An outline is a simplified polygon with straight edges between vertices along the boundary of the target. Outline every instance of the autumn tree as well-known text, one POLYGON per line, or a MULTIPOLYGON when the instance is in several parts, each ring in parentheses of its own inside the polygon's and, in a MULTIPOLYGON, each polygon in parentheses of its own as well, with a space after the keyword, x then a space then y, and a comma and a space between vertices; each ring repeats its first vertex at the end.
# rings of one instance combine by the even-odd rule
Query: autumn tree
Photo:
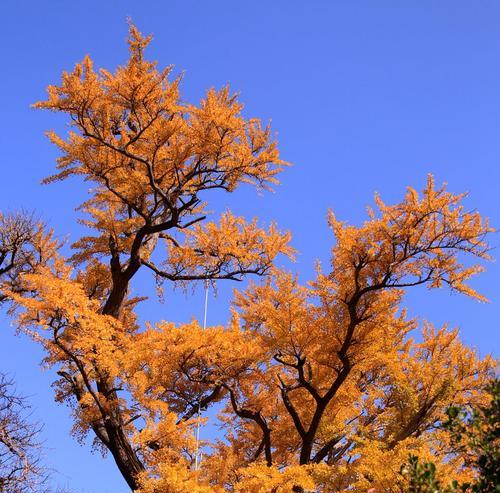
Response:
POLYGON ((272 225, 267 229, 226 212, 217 223, 208 221, 206 201, 215 190, 231 192, 245 182, 264 189, 274 184, 283 165, 268 127, 241 115, 241 105, 228 89, 210 90, 198 106, 185 103, 179 96, 180 78, 171 78, 172 68, 161 71, 143 57, 148 41, 132 25, 129 39, 130 59, 115 72, 95 71, 88 57, 70 73, 64 73, 61 85, 49 87, 49 99, 35 106, 67 114, 73 127, 68 136, 48 135, 61 151, 57 172, 46 183, 75 175, 92 184, 89 198, 80 208, 90 233, 73 243, 73 254, 65 259, 52 233, 36 222, 19 216, 3 216, 2 295, 21 328, 46 348, 46 364, 57 369, 56 398, 72 403, 76 436, 94 435, 96 446, 111 453, 130 489, 144 493, 332 491, 389 491, 411 450, 443 462, 442 471, 471 475, 459 450, 436 428, 449 404, 466 405, 482 402, 484 381, 491 376, 492 362, 459 343, 457 331, 434 327, 408 317, 403 307, 404 292, 417 286, 444 287, 482 300, 465 282, 482 268, 469 264, 467 258, 487 259, 485 236, 491 229, 476 212, 465 211, 458 196, 435 187, 431 177, 421 197, 411 188, 402 202, 390 207, 377 198, 378 208, 361 227, 350 226, 329 215, 335 241, 330 268, 304 286, 293 275, 272 266, 277 254, 292 255, 288 236, 272 225), (179 325, 165 321, 139 326, 135 309, 143 298, 131 296, 130 285, 140 270, 150 271, 157 282, 189 283, 217 279, 240 280, 245 274, 267 275, 266 281, 237 293, 229 326, 203 328, 195 321, 179 325), (195 467, 197 412, 218 404, 223 432, 216 442, 203 444, 206 454, 201 468, 195 467))
POLYGON ((135 490, 139 487, 138 478, 145 468, 143 453, 133 442, 138 417, 147 418, 121 395, 127 385, 115 364, 119 352, 131 344, 137 329, 134 307, 140 299, 129 297, 130 282, 141 268, 151 271, 158 282, 165 280, 185 283, 198 280, 239 279, 246 274, 265 275, 277 253, 290 253, 287 236, 272 226, 266 230, 227 211, 218 222, 208 222, 205 199, 214 190, 232 192, 243 182, 265 189, 276 182, 276 174, 284 167, 269 129, 255 119, 246 119, 241 115, 242 106, 227 88, 209 91, 199 105, 185 103, 179 96, 180 77, 171 79, 172 67, 160 71, 142 55, 151 38, 143 38, 133 25, 130 29, 128 63, 113 74, 105 70, 95 71, 89 56, 70 73, 64 73, 60 86, 49 86, 49 99, 34 106, 67 114, 73 127, 67 138, 49 132, 50 139, 60 148, 59 173, 46 179, 47 183, 76 175, 93 184, 90 197, 81 207, 84 214, 83 222, 93 232, 73 243, 74 254, 66 260, 57 253, 57 245, 40 224, 21 215, 2 215, 0 255, 3 297, 26 306, 21 323, 47 350, 47 363, 58 367, 57 399, 75 401, 75 431, 83 434, 92 429, 99 445, 110 451, 129 486, 135 490))

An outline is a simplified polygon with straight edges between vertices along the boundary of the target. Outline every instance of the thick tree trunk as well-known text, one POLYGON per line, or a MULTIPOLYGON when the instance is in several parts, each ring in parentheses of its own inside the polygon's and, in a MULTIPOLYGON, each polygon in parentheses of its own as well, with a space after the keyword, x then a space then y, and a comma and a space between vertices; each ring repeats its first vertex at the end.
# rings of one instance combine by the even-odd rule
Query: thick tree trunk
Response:
MULTIPOLYGON (((112 387, 112 385, 104 378, 97 383, 100 393, 106 395, 111 404, 110 409, 110 414, 105 420, 104 424, 107 435, 107 439, 105 445, 111 453, 120 472, 132 491, 138 490, 140 486, 138 480, 139 474, 145 470, 144 466, 133 447, 126 433, 124 425, 120 415, 115 416, 111 413, 120 413, 117 400, 116 392, 112 387)), ((121 308, 127 294, 129 281, 125 275, 121 274, 117 275, 113 275, 113 288, 103 308, 102 313, 118 319, 120 315, 121 308)))
POLYGON ((138 458, 123 430, 120 427, 108 426, 109 443, 108 448, 113 456, 119 470, 125 480, 132 491, 136 491, 139 487, 138 477, 140 473, 144 471, 144 467, 142 463, 138 458))

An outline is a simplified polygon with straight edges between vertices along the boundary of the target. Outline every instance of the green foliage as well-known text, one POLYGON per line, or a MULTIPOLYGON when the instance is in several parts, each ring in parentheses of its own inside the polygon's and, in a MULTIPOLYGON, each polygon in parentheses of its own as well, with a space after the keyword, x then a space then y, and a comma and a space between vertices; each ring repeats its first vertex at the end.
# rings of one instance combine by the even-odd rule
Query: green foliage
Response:
POLYGON ((463 452, 468 451, 466 456, 468 464, 476 468, 479 474, 478 480, 474 483, 466 486, 475 493, 493 493, 500 492, 500 379, 496 378, 486 389, 491 395, 491 400, 488 406, 483 406, 476 409, 468 410, 464 408, 452 407, 447 410, 448 420, 442 427, 450 432, 454 444, 463 452))
POLYGON ((436 468, 433 462, 420 462, 417 456, 411 455, 409 458, 408 463, 401 468, 401 474, 407 479, 408 484, 404 491, 407 493, 454 493, 459 491, 458 485, 455 480, 450 486, 443 488, 435 476, 436 468))
POLYGON ((401 469, 401 473, 408 482, 407 493, 447 493, 462 492, 485 493, 500 493, 500 379, 496 378, 490 383, 486 389, 491 396, 489 405, 471 409, 455 406, 448 408, 447 412, 448 420, 442 424, 442 428, 449 432, 456 450, 464 456, 466 465, 477 470, 478 474, 476 481, 459 485, 456 481, 443 489, 436 477, 436 466, 431 462, 420 462, 417 456, 410 456, 408 462, 401 469))

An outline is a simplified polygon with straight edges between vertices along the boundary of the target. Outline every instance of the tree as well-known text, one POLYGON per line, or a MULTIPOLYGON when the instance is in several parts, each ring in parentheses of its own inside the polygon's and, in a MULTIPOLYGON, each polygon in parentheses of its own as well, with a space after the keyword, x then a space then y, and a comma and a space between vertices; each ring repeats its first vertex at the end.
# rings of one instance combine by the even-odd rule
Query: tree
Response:
POLYGON ((41 446, 39 440, 39 427, 29 421, 29 406, 25 399, 14 393, 13 384, 4 374, 0 374, 0 493, 32 493, 46 491, 44 486, 47 476, 47 472, 41 461, 41 446))
POLYGON ((401 493, 457 493, 458 489, 458 485, 456 481, 454 481, 449 485, 443 488, 439 481, 436 478, 436 468, 434 463, 430 462, 421 463, 416 455, 411 455, 407 463, 401 469, 401 474, 406 480, 401 488, 401 493))
POLYGON ((35 106, 68 114, 74 128, 66 140, 52 133, 49 138, 60 148, 59 171, 48 182, 76 175, 93 183, 90 199, 83 204, 84 223, 93 233, 76 241, 73 256, 65 259, 49 231, 32 222, 22 252, 43 252, 25 268, 18 253, 6 248, 5 258, 20 258, 4 267, 2 292, 17 315, 18 325, 46 348, 46 363, 57 368, 57 399, 72 402, 77 436, 93 432, 96 445, 110 452, 131 490, 144 492, 203 492, 366 491, 371 488, 389 491, 410 451, 442 461, 443 472, 468 474, 462 455, 436 427, 450 404, 476 404, 484 400, 483 384, 491 375, 493 362, 459 343, 457 331, 423 324, 419 343, 411 337, 420 327, 402 308, 404 291, 418 286, 443 287, 483 300, 466 282, 481 266, 464 264, 465 258, 488 259, 485 236, 491 229, 478 213, 465 211, 458 197, 429 181, 421 197, 410 187, 403 202, 390 207, 377 198, 378 208, 361 227, 348 226, 329 214, 335 239, 330 270, 304 286, 292 275, 272 266, 277 254, 292 255, 288 236, 272 225, 267 231, 226 211, 219 223, 207 222, 204 202, 210 190, 232 191, 245 182, 264 188, 274 183, 283 165, 268 128, 241 116, 241 106, 227 89, 209 91, 198 107, 179 100, 179 79, 169 80, 170 69, 161 72, 142 55, 149 41, 130 26, 130 60, 114 74, 104 70, 96 74, 88 57, 63 79, 60 86, 49 86, 49 99, 35 106), (240 280, 246 274, 266 275, 266 281, 236 294, 230 325, 203 330, 197 322, 178 325, 165 321, 139 328, 134 309, 143 298, 130 296, 130 284, 140 269, 150 270, 157 280, 183 283, 220 279, 240 280), (219 403, 225 435, 210 445, 201 468, 195 468, 197 412, 219 403))
POLYGON ((447 418, 442 427, 450 433, 452 442, 463 454, 466 458, 466 463, 474 467, 478 472, 478 477, 471 482, 460 486, 464 491, 469 490, 476 493, 492 493, 500 491, 500 473, 498 467, 500 460, 500 379, 496 378, 485 387, 488 397, 488 404, 475 407, 465 406, 452 406, 447 411, 447 418))
POLYGON ((198 106, 181 102, 179 95, 179 77, 170 82, 171 67, 159 72, 155 63, 144 60, 143 51, 149 42, 131 25, 129 38, 130 56, 128 63, 112 74, 104 70, 96 73, 88 56, 70 73, 64 73, 61 86, 49 86, 49 99, 34 106, 68 114, 74 128, 66 140, 50 132, 49 137, 60 148, 59 173, 45 180, 49 182, 77 175, 93 183, 91 197, 82 206, 85 216, 84 223, 94 232, 73 244, 75 254, 69 259, 62 258, 50 231, 45 233, 42 225, 22 215, 2 215, 2 261, 3 296, 27 307, 22 324, 27 327, 30 321, 43 331, 27 330, 48 349, 47 363, 58 366, 57 399, 75 401, 76 433, 94 432, 98 444, 111 452, 124 478, 133 490, 139 488, 138 477, 145 468, 143 454, 131 441, 140 413, 120 395, 126 383, 110 364, 133 338, 138 329, 133 309, 140 299, 128 296, 131 281, 141 267, 150 270, 159 282, 166 280, 184 283, 198 280, 239 279, 246 274, 265 275, 277 253, 290 253, 287 234, 280 234, 273 224, 267 231, 227 211, 218 224, 206 221, 206 203, 202 201, 214 190, 233 191, 243 182, 267 189, 284 165, 272 140, 269 127, 263 129, 258 119, 245 120, 241 114, 242 106, 228 89, 210 90, 198 106))

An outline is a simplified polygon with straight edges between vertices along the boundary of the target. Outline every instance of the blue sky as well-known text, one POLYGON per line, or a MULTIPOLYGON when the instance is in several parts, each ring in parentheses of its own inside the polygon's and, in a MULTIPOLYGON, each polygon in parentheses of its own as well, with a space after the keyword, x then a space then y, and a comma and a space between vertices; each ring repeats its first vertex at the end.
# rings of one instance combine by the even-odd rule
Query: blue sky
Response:
MULTIPOLYGON (((74 226, 75 208, 85 196, 86 187, 76 181, 42 187, 38 182, 53 171, 57 152, 42 135, 49 128, 64 130, 64 120, 56 115, 30 109, 30 104, 44 97, 47 84, 59 82, 60 75, 89 53, 99 67, 113 68, 126 60, 127 16, 131 17, 140 29, 155 36, 148 54, 163 66, 172 64, 185 73, 182 89, 183 99, 196 102, 208 87, 229 84, 245 104, 245 115, 271 120, 284 158, 294 164, 281 175, 282 183, 273 194, 258 195, 251 188, 213 196, 214 212, 230 206, 236 213, 275 222, 293 233, 293 245, 301 252, 292 268, 305 280, 312 277, 316 258, 327 264, 332 241, 324 216, 331 207, 340 219, 360 223, 377 190, 388 203, 401 198, 407 185, 422 188, 429 172, 455 192, 470 191, 466 204, 488 216, 494 226, 500 226, 500 4, 497 0, 315 1, 274 0, 232 1, 157 0, 140 2, 111 0, 82 2, 21 0, 2 3, 0 137, 2 183, 0 209, 35 209, 63 238, 74 239, 80 230, 74 226)), ((48 464, 54 469, 54 484, 71 487, 75 492, 125 492, 126 488, 110 460, 103 460, 70 437, 70 409, 53 403, 51 371, 39 371, 40 351, 24 337, 16 337, 7 318, 0 318, 0 370, 14 374, 20 392, 30 396, 36 418, 43 422, 48 464)), ((419 290, 406 299, 411 312, 439 324, 460 326, 463 339, 484 354, 491 351, 498 355, 500 307, 499 291, 500 269, 496 261, 472 284, 492 301, 485 305, 447 292, 419 290)), ((150 303, 143 318, 185 321, 202 314, 202 292, 168 293, 164 305, 150 303)), ((217 298, 210 294, 209 323, 223 323, 227 318, 231 286, 220 284, 217 298)), ((143 275, 135 285, 153 293, 151 278, 143 275)), ((492 236, 493 255, 499 258, 499 235, 492 236)))

